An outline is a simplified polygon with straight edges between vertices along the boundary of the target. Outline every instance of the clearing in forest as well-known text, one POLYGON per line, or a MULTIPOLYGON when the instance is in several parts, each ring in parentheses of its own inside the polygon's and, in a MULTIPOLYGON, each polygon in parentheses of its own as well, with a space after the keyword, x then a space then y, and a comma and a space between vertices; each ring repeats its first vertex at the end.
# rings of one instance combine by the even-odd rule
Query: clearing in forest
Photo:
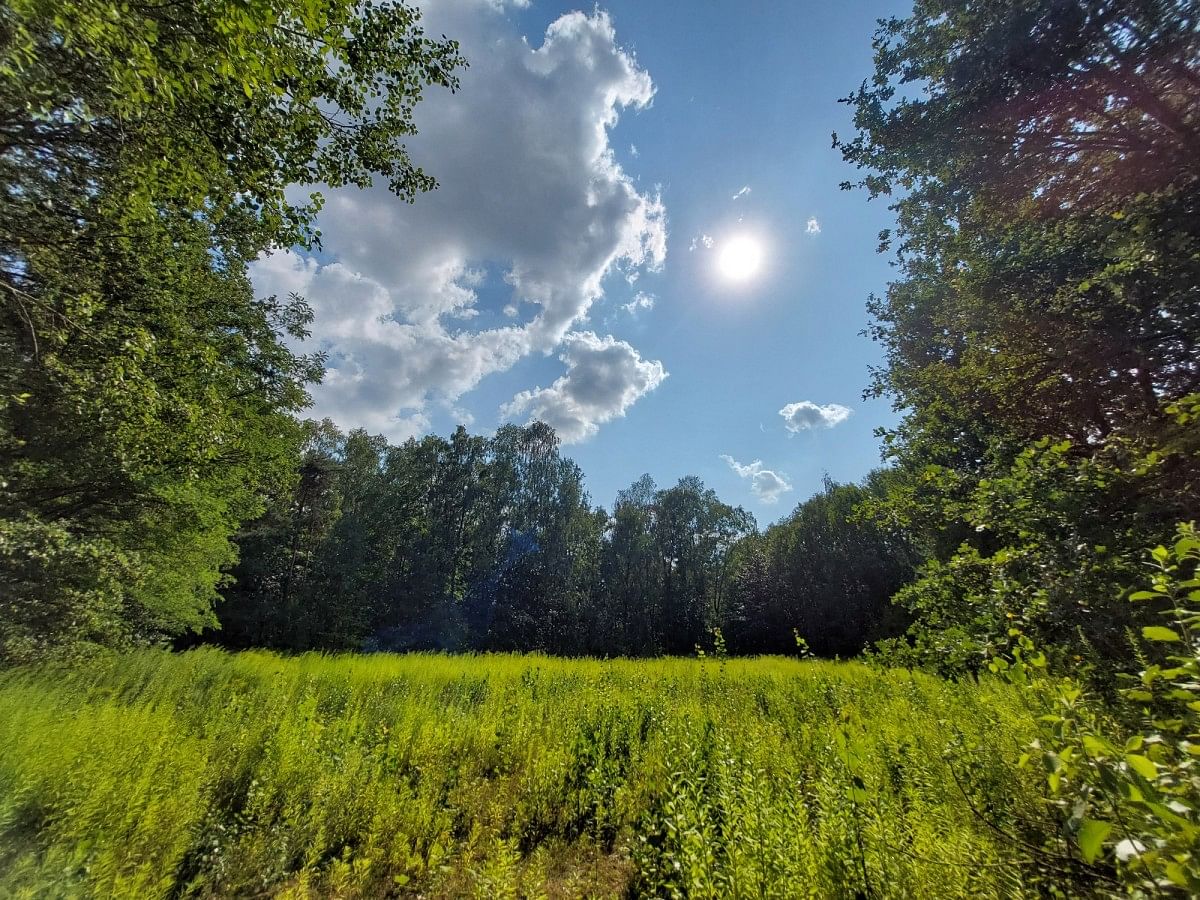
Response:
POLYGON ((180 654, 151 651, 99 657, 82 666, 17 669, 0 674, 0 882, 16 895, 133 897, 204 896, 462 896, 503 897, 652 896, 975 897, 1036 892, 1005 833, 1025 831, 1039 814, 1027 773, 1013 763, 1031 736, 1028 714, 1013 691, 990 683, 957 683, 850 663, 801 662, 779 658, 574 661, 534 656, 284 656, 203 649, 180 654))

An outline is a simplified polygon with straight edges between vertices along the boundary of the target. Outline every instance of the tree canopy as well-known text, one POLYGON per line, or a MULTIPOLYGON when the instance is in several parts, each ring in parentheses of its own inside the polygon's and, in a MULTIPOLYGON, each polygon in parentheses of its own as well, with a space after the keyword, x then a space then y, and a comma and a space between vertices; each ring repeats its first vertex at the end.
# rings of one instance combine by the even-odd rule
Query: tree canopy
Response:
POLYGON ((918 2, 911 17, 883 22, 876 36, 876 74, 846 100, 854 107, 857 135, 834 144, 865 174, 860 182, 873 196, 892 196, 899 227, 881 240, 895 246, 900 275, 883 297, 871 299, 872 332, 886 353, 868 393, 891 397, 905 418, 885 439, 885 449, 908 479, 878 511, 925 534, 921 542, 933 556, 922 579, 902 594, 932 655, 974 666, 1018 618, 1057 643, 1083 641, 1112 655, 1129 652, 1122 629, 1128 605, 1114 603, 1124 586, 1135 584, 1140 552, 1195 509, 1200 485, 1194 438, 1172 407, 1200 390, 1200 233, 1197 229, 1200 168, 1200 40, 1194 3, 1027 2, 999 5, 965 0, 918 2))
POLYGON ((547 425, 504 426, 489 439, 459 429, 448 438, 429 436, 397 446, 359 430, 344 434, 327 421, 306 423, 297 482, 274 495, 264 515, 239 533, 240 559, 218 611, 222 628, 205 637, 237 647, 536 650, 569 655, 632 656, 691 653, 720 644, 731 652, 796 654, 799 635, 814 654, 848 656, 903 629, 889 597, 912 578, 917 560, 904 534, 859 519, 858 510, 867 498, 882 496, 891 474, 876 472, 862 486, 827 483, 824 490, 762 534, 747 511, 726 503, 694 476, 662 489, 646 474, 618 494, 611 512, 591 505, 578 467, 560 454, 556 435, 547 425))
POLYGON ((18 658, 89 642, 117 643, 211 625, 215 590, 236 554, 229 537, 241 522, 260 513, 264 487, 289 480, 298 431, 293 415, 308 403, 304 385, 320 377, 322 360, 292 350, 311 316, 301 298, 254 297, 246 267, 262 251, 315 240, 312 221, 320 196, 297 205, 290 190, 305 185, 365 184, 377 175, 406 200, 435 183, 410 164, 402 142, 413 131, 412 111, 427 86, 455 87, 453 71, 463 63, 452 40, 425 37, 414 9, 401 3, 64 3, 35 0, 6 4, 0 15, 0 174, 7 188, 0 196, 0 487, 0 656, 18 658))

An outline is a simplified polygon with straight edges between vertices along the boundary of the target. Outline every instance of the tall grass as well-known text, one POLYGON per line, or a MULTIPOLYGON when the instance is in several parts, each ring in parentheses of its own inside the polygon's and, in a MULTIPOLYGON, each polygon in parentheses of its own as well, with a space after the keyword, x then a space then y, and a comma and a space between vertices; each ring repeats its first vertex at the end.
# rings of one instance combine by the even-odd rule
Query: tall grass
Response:
POLYGON ((877 672, 858 664, 754 660, 569 661, 535 656, 281 656, 200 649, 182 654, 147 652, 99 658, 81 668, 32 668, 0 674, 0 887, 14 896, 178 897, 183 896, 405 896, 554 897, 643 895, 705 897, 973 897, 1033 895, 1037 888, 1002 832, 1019 831, 1036 811, 1023 773, 1010 765, 1032 733, 1018 696, 998 686, 949 683, 900 671, 877 672))

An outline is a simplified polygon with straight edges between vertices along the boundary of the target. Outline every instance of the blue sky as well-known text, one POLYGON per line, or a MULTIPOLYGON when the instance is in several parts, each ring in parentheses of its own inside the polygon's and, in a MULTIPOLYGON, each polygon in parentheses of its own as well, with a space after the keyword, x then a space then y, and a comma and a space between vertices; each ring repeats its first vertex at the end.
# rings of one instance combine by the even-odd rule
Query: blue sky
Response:
POLYGON ((419 109, 411 153, 443 186, 410 207, 380 191, 332 192, 320 224, 327 238, 320 257, 280 254, 260 262, 253 275, 261 291, 300 290, 315 305, 314 342, 329 351, 332 369, 314 393, 316 413, 398 439, 428 431, 445 433, 461 420, 478 432, 539 416, 560 428, 596 502, 609 506, 616 492, 647 471, 662 487, 692 473, 767 524, 821 487, 822 476, 855 481, 880 462, 875 428, 895 421, 887 402, 861 400, 879 349, 863 336, 866 296, 883 290, 892 270, 875 251, 877 233, 892 223, 887 207, 837 186, 854 175, 830 146, 830 132, 850 133, 849 108, 836 102, 871 73, 870 40, 876 17, 906 13, 902 3, 706 3, 616 2, 585 10, 555 3, 494 0, 438 0, 422 5, 428 28, 460 39, 471 65, 456 96, 430 94, 419 109), (763 253, 760 271, 738 283, 720 274, 718 256, 739 235, 756 241, 763 253), (790 428, 779 410, 799 402, 801 406, 790 428))

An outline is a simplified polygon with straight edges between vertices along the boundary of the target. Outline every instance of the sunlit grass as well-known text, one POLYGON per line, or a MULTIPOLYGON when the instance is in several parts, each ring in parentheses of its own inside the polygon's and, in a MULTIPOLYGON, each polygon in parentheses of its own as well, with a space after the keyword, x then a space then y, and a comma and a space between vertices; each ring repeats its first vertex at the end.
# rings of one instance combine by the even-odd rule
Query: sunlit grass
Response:
POLYGON ((534 656, 299 656, 200 650, 182 654, 151 652, 99 658, 83 667, 27 669, 0 674, 0 885, 17 896, 446 896, 813 896, 975 897, 1024 893, 1023 874, 994 826, 1016 825, 1032 802, 1013 760, 1029 732, 1019 698, 994 686, 948 683, 899 671, 879 673, 859 664, 757 660, 570 661, 534 656))

